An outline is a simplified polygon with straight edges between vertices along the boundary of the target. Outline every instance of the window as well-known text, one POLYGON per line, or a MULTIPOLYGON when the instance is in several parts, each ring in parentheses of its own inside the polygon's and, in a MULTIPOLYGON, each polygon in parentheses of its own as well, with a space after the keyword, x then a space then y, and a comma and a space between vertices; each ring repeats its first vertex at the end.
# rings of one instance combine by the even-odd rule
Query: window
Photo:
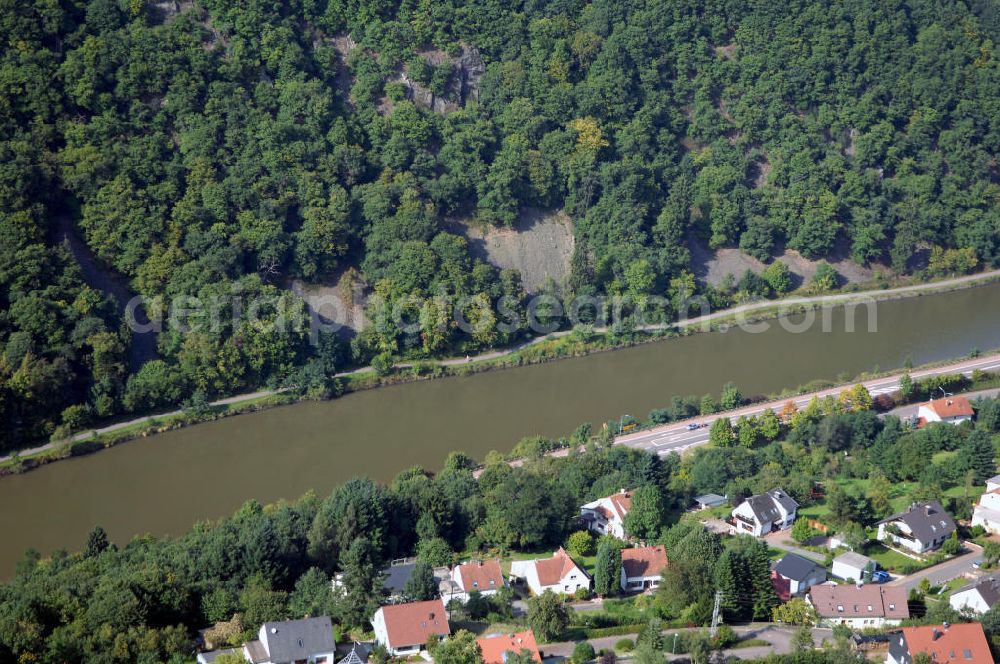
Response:
POLYGON ((964 659, 971 660, 972 660, 972 651, 969 649, 963 649, 963 655, 964 659))

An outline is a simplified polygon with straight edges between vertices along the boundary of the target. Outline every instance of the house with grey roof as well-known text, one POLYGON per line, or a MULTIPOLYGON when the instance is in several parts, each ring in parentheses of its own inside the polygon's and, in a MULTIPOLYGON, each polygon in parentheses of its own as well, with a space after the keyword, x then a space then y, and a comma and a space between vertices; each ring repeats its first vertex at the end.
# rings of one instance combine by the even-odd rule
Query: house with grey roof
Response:
POLYGON ((387 568, 382 570, 383 582, 389 601, 393 602, 404 601, 403 591, 406 585, 413 574, 416 567, 416 558, 396 560, 387 568))
POLYGON ((701 495, 693 498, 698 510, 706 510, 725 505, 728 503, 728 497, 710 493, 709 494, 701 495))
POLYGON ((960 612, 981 615, 994 606, 1000 604, 1000 572, 978 580, 960 589, 951 595, 949 602, 952 607, 960 612))
POLYGON ((956 530, 955 522, 936 500, 914 504, 907 510, 878 522, 878 539, 902 547, 919 554, 939 548, 956 530))
POLYGON ((257 640, 245 643, 243 649, 244 657, 252 664, 289 664, 293 663, 324 664, 334 664, 336 647, 330 617, 320 617, 278 622, 263 623, 259 631, 257 640))
POLYGON ((791 597, 805 593, 811 587, 827 580, 827 573, 825 568, 817 562, 793 553, 788 553, 772 565, 771 579, 778 597, 784 601, 788 601, 791 597))
POLYGON ((779 487, 765 493, 749 497, 737 506, 732 512, 731 530, 733 534, 746 534, 758 537, 765 535, 771 532, 790 528, 795 521, 798 503, 779 487))
POLYGON ((870 558, 855 552, 846 552, 834 558, 831 571, 834 576, 849 581, 862 582, 870 578, 872 573, 876 570, 877 566, 876 562, 870 558))

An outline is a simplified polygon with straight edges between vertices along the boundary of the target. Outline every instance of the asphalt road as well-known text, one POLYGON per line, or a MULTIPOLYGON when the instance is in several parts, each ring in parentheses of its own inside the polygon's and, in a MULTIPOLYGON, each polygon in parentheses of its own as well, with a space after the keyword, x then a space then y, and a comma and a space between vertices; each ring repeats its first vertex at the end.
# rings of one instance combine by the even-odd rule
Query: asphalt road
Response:
POLYGON ((982 561, 982 547, 966 541, 965 546, 968 552, 934 566, 892 581, 888 584, 893 586, 902 587, 908 592, 919 585, 923 579, 927 578, 932 586, 938 586, 975 570, 974 564, 982 561))
MULTIPOLYGON (((726 656, 734 656, 744 659, 758 658, 773 654, 789 654, 792 650, 791 642, 796 628, 776 625, 772 623, 754 623, 756 624, 734 626, 734 629, 741 639, 756 638, 766 641, 771 645, 740 648, 723 651, 726 656)), ((573 642, 542 644, 539 649, 546 655, 546 662, 554 662, 571 655, 576 644, 573 642)), ((597 652, 603 649, 613 649, 616 642, 628 638, 634 639, 634 635, 621 635, 588 640, 597 652)), ((832 641, 832 630, 825 628, 812 628, 813 640, 817 647, 825 640, 832 641)), ((664 634, 669 635, 678 632, 693 631, 700 628, 665 629, 664 634)), ((667 659, 686 658, 686 655, 672 656, 669 652, 665 654, 667 659)), ((668 640, 668 650, 670 645, 668 640)))
MULTIPOLYGON (((739 417, 761 415, 767 408, 778 412, 789 399, 800 409, 805 407, 813 397, 837 396, 844 387, 840 386, 825 390, 765 403, 755 404, 732 411, 675 422, 652 429, 617 437, 615 443, 663 455, 682 452, 708 442, 710 424, 717 419, 727 417, 734 423, 739 417), (686 428, 691 424, 701 424, 700 428, 692 430, 686 428)), ((911 378, 916 379, 939 375, 961 373, 968 376, 976 369, 987 371, 1000 369, 1000 354, 963 361, 930 369, 911 372, 911 378)), ((873 397, 898 391, 902 373, 886 377, 862 382, 873 397)))

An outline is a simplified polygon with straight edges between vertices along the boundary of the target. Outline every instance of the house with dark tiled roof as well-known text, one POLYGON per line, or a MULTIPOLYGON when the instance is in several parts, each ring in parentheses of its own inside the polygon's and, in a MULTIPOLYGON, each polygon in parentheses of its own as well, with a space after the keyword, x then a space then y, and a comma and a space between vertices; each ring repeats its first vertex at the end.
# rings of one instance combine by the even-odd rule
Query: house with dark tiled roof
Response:
POLYGON ((445 637, 450 635, 450 624, 442 599, 428 601, 384 606, 378 609, 371 621, 374 629, 376 642, 382 645, 392 656, 400 656, 416 654, 423 650, 431 636, 445 637))
POLYGON ((331 619, 326 616, 296 620, 264 623, 260 628, 257 640, 246 642, 243 647, 243 656, 252 664, 289 664, 293 663, 324 664, 333 664, 336 650, 331 619))
POLYGON ((793 553, 788 553, 772 566, 771 578, 777 594, 782 601, 788 601, 792 596, 801 595, 811 587, 825 581, 827 577, 826 569, 817 562, 793 553))
POLYGON ((659 587, 663 570, 667 567, 668 561, 665 546, 653 546, 625 549, 621 550, 621 588, 625 591, 640 591, 659 587))
POLYGON ((1000 604, 1000 572, 977 580, 973 583, 962 588, 952 594, 949 600, 950 606, 959 611, 979 615, 987 611, 994 606, 1000 604))
POLYGON ((604 535, 611 535, 620 539, 627 539, 627 532, 624 525, 625 518, 631 508, 632 498, 632 493, 623 489, 618 493, 604 497, 581 506, 581 519, 588 529, 599 536, 604 535))
POLYGON ((841 624, 857 629, 874 628, 898 624, 909 617, 906 588, 881 584, 847 585, 829 585, 821 584, 810 587, 805 599, 815 610, 822 626, 831 626, 841 624))
POLYGON ((404 601, 403 591, 416 568, 416 558, 396 560, 392 562, 389 567, 382 570, 383 584, 387 594, 388 599, 393 602, 404 601))
POLYGON ((483 664, 506 664, 511 654, 519 654, 526 653, 535 661, 541 663, 542 659, 533 630, 528 630, 520 633, 488 635, 476 640, 480 648, 483 664))
POLYGON ((937 501, 929 501, 924 503, 914 504, 908 510, 891 516, 878 523, 878 540, 885 540, 919 554, 939 548, 956 531, 956 523, 937 501))
POLYGON ((746 534, 759 537, 774 531, 790 528, 795 521, 798 503, 779 487, 765 493, 749 497, 733 509, 731 527, 733 534, 746 534))
POLYGON ((580 588, 590 589, 592 582, 590 575, 569 556, 564 549, 560 547, 551 558, 519 561, 513 561, 511 565, 511 578, 525 583, 535 595, 539 595, 548 590, 558 594, 573 594, 580 588))
POLYGON ((994 660, 981 623, 964 623, 951 625, 947 624, 914 627, 904 627, 899 633, 890 635, 889 650, 885 664, 913 664, 915 657, 921 653, 926 654, 934 664, 993 664, 994 660))

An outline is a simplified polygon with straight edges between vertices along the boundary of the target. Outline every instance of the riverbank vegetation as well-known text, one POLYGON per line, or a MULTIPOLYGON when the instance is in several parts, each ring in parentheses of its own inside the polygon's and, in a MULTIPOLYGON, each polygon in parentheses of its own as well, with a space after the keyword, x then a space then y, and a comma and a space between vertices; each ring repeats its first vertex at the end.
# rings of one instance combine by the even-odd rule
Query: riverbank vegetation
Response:
MULTIPOLYGON (((465 218, 505 227, 526 207, 562 208, 573 221, 575 244, 567 282, 547 289, 565 295, 626 295, 637 310, 663 296, 661 316, 669 320, 697 293, 719 306, 798 287, 771 259, 787 246, 808 258, 850 258, 888 272, 926 276, 961 273, 997 261, 996 155, 1000 140, 993 107, 1000 74, 995 16, 952 3, 920 0, 904 10, 864 0, 844 6, 805 1, 791 8, 691 0, 666 8, 633 1, 509 7, 494 3, 238 3, 225 0, 167 3, 8 2, 0 22, 0 85, 8 102, 0 106, 0 231, 0 346, 0 451, 9 451, 118 414, 146 411, 202 393, 208 398, 328 373, 342 367, 498 347, 522 337, 523 327, 501 328, 496 306, 505 297, 516 312, 525 298, 519 276, 476 259, 445 219, 465 218), (159 360, 134 369, 118 306, 86 283, 57 233, 67 217, 102 266, 123 275, 136 293, 167 302, 257 300, 263 321, 289 323, 283 335, 239 320, 183 333, 169 327, 158 337, 159 360), (308 340, 305 304, 285 288, 290 280, 327 281, 352 267, 383 303, 402 306, 419 330, 369 326, 337 360, 308 340), (771 264, 760 278, 747 273, 720 287, 697 284, 690 249, 694 244, 738 248, 771 264), (467 334, 441 322, 440 295, 465 299, 477 330, 467 334)), ((823 267, 804 287, 823 292, 838 280, 823 267)))
MULTIPOLYGON (((46 558, 28 551, 11 582, 0 586, 0 661, 183 661, 191 655, 196 630, 209 626, 218 642, 238 642, 264 621, 315 614, 331 614, 341 635, 362 635, 382 593, 378 571, 391 559, 411 554, 429 565, 442 565, 479 556, 528 557, 565 545, 597 572, 619 542, 606 539, 596 542, 577 533, 579 504, 630 487, 636 492, 628 525, 667 549, 670 562, 656 594, 607 606, 596 613, 565 612, 546 601, 532 602, 527 619, 512 617, 509 594, 464 608, 471 622, 535 625, 550 639, 632 633, 636 625, 704 625, 710 618, 716 589, 722 592, 726 620, 769 619, 778 602, 769 578, 772 550, 755 539, 721 537, 703 528, 694 514, 685 514, 695 494, 725 492, 733 500, 780 485, 802 504, 802 512, 841 532, 852 546, 864 550, 872 522, 913 499, 938 499, 958 516, 967 513, 983 479, 994 474, 1000 419, 1000 400, 977 400, 975 424, 928 426, 918 431, 894 417, 878 418, 860 390, 846 390, 844 397, 821 400, 777 418, 777 433, 769 436, 762 421, 740 423, 732 437, 684 456, 661 457, 619 446, 610 447, 583 427, 575 434, 587 444, 561 458, 532 453, 516 468, 499 458, 490 459, 478 479, 472 474, 477 462, 458 452, 450 455, 437 475, 416 467, 401 473, 386 487, 362 478, 350 480, 327 497, 312 495, 266 507, 249 501, 231 518, 199 524, 180 538, 138 537, 119 548, 98 527, 76 553, 59 551, 46 558), (341 583, 331 590, 331 575, 342 574, 341 583), (743 435, 743 428, 758 428, 761 435, 743 435)), ((645 661, 655 662, 665 648, 658 627, 637 640, 645 661)), ((928 602, 924 621, 961 620, 944 602, 928 602)), ((723 398, 739 398, 731 387, 723 398)), ((612 583, 602 591, 615 594, 612 583)))

